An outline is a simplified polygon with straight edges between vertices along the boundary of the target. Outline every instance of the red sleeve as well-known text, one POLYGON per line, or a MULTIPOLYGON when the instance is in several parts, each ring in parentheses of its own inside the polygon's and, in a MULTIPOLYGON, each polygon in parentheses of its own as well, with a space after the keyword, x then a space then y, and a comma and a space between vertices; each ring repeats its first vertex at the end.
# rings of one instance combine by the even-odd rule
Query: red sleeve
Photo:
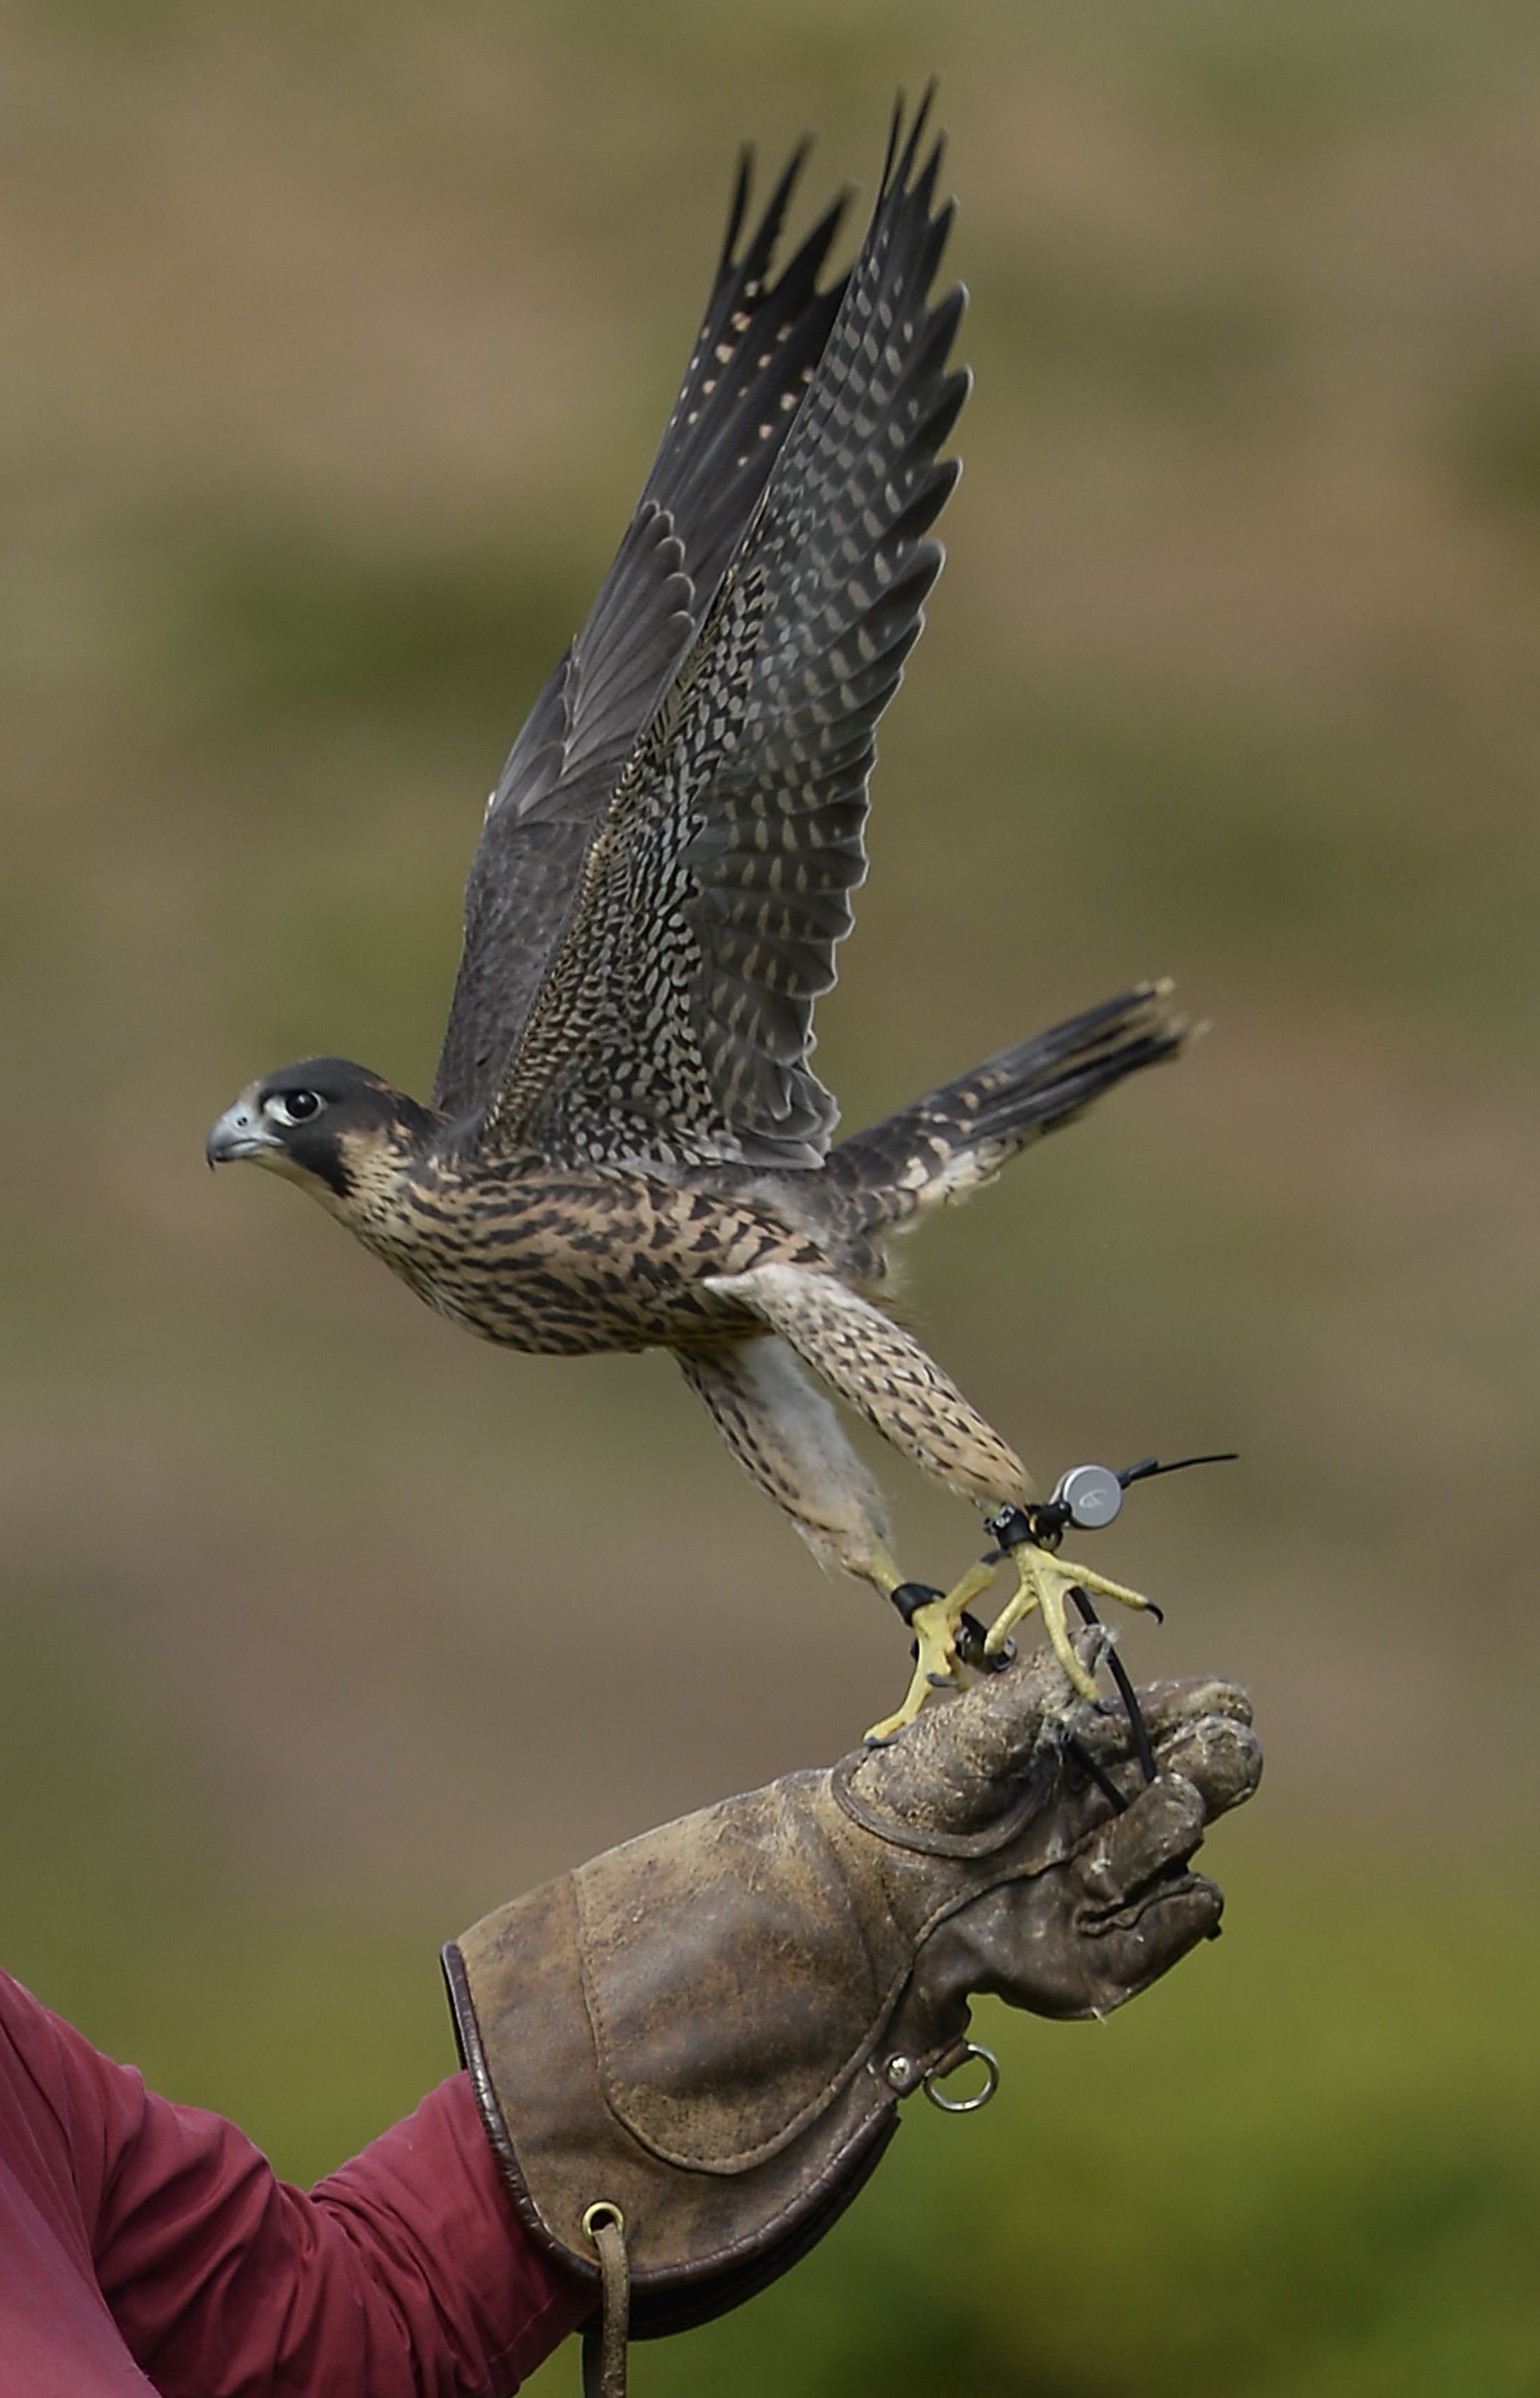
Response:
POLYGON ((127 2348, 164 2398, 486 2398, 513 2391, 592 2305, 535 2250, 505 2198, 463 2074, 441 2083, 412 2114, 308 2194, 279 2182, 256 2147, 222 2118, 150 2094, 137 2071, 104 2059, 82 2036, 0 1975, 0 2052, 13 2106, 20 2099, 45 2127, 29 2150, 49 2215, 76 2214, 98 2284, 127 2348))

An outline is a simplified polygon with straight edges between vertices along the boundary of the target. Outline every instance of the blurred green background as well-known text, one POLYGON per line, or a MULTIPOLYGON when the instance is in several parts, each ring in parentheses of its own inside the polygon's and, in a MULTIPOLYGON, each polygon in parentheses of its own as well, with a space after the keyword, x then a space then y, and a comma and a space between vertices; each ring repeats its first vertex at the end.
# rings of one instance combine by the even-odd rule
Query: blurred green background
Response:
MULTIPOLYGON (((353 1053, 421 1092, 431 1078, 482 793, 608 558, 650 456, 710 279, 736 144, 820 133, 802 220, 846 176, 872 187, 893 88, 941 73, 975 392, 932 623, 886 727, 860 925, 821 1021, 821 1064, 854 1124, 1144 972, 1172 972, 1212 1035, 923 1237, 909 1286, 921 1333, 1036 1466, 1234 1445, 1242 1464, 1144 1492, 1095 1558, 1167 1602, 1167 1625, 1126 1630, 1137 1671, 1226 1668, 1253 1687, 1270 1765, 1259 1804, 1213 1840, 1229 1935, 1110 2027, 1063 2030, 992 2014, 1005 2089, 977 2122, 912 2122, 877 2186, 809 2266, 733 2321, 637 2355, 642 2398, 710 2391, 1349 2398, 1537 2389, 1534 1495, 1540 717, 1540 17, 1500 0, 779 0, 777 7, 332 0, 246 7, 12 0, 0 10, 4 761, 4 1597, 0 1626, 0 1920, 8 1966, 170 2092, 233 2111, 296 2178, 325 2172, 452 2066, 435 1947, 503 1894, 658 1818, 843 1748, 903 1684, 902 1643, 868 1596, 829 1584, 735 1471, 666 1360, 525 1361, 462 1339, 270 1179, 203 1171, 205 1125, 251 1074, 309 1049, 353 1053)), ((913 1569, 944 1580, 974 1552, 971 1519, 885 1456, 913 1569)))

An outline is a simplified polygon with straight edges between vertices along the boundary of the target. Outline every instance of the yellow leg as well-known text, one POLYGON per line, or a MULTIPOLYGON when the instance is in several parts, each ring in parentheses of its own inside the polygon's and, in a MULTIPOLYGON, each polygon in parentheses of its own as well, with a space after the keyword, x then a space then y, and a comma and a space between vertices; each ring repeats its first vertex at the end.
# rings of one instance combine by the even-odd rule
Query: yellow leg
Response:
MULTIPOLYGON (((951 1591, 917 1608, 908 1623, 917 1644, 916 1661, 909 1687, 898 1710, 868 1730, 864 1739, 875 1745, 891 1739, 917 1716, 930 1690, 961 1684, 962 1669, 956 1650, 957 1632, 968 1605, 994 1582, 994 1568, 982 1564, 973 1567, 951 1591)), ((903 1585, 896 1571, 885 1593, 890 1596, 903 1585)))
POLYGON ((1035 1607, 1040 1609, 1046 1633, 1055 1656, 1076 1690, 1088 1700, 1097 1697, 1095 1683, 1076 1654, 1070 1637, 1065 1606, 1065 1593, 1077 1583, 1094 1596, 1111 1599, 1137 1610, 1149 1610, 1153 1604, 1146 1597, 1072 1561, 1059 1557, 1030 1543, 1023 1543, 1011 1552, 1018 1574, 1018 1589, 993 1623, 984 1642, 987 1655, 998 1655, 1013 1629, 1035 1607))

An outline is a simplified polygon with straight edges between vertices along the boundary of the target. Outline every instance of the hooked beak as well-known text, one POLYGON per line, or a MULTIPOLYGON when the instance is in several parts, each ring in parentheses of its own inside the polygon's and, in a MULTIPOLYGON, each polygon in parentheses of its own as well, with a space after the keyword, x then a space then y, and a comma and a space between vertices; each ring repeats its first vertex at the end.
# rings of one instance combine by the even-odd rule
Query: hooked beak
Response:
POLYGON ((282 1145, 262 1125, 251 1094, 244 1094, 214 1124, 206 1141, 206 1158, 209 1167, 236 1159, 261 1158, 264 1152, 277 1149, 282 1145))

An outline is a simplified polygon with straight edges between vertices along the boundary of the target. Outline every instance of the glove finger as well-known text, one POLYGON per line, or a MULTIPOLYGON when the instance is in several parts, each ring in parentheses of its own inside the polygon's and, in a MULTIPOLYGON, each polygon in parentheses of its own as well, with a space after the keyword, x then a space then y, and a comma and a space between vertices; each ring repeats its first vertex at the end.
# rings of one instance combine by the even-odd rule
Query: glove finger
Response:
MULTIPOLYGON (((1115 1904, 1102 1904, 1084 1889, 1073 1863, 1055 1866, 1045 1875, 996 1887, 945 1920, 920 1951, 910 2005, 920 2000, 928 2025, 951 2030, 957 2019, 951 2011, 980 1993, 998 1995, 1008 2003, 1051 2018, 1080 2020, 1105 2014, 1147 1985, 1214 1929, 1223 1909, 1223 1893, 1202 1876, 1168 1866, 1138 1891, 1117 1888, 1115 1904)), ((926 2045, 925 2036, 906 2028, 899 2050, 926 2045)), ((1196 1809, 1174 1838, 1191 1837, 1196 1809)), ((1146 1853, 1153 1856, 1167 1844, 1156 1840, 1146 1853)), ((1170 1794, 1162 1792, 1156 1813, 1168 1804, 1170 1794)))
POLYGON ((1190 1780, 1162 1773, 1124 1812, 1109 1819, 1091 1834, 1075 1858, 1075 1870, 1082 1885, 1102 1909, 1121 1909, 1133 1895, 1175 1866, 1184 1866, 1200 1842, 1207 1819, 1204 1797, 1190 1780))
POLYGON ((1139 1686, 1137 1693, 1152 1738, 1197 1717, 1225 1717, 1250 1726, 1254 1717, 1248 1692, 1225 1677, 1210 1676, 1172 1679, 1158 1679, 1139 1686))
MULTIPOLYGON (((1136 1695, 1150 1740, 1158 1745, 1166 1735, 1200 1718, 1222 1717, 1245 1725, 1252 1721, 1251 1704, 1245 1691, 1221 1677, 1196 1677, 1181 1680, 1162 1680, 1139 1686, 1136 1695)), ((1110 1702, 1077 1723, 1077 1735, 1102 1765, 1109 1766, 1133 1752, 1129 1725, 1121 1706, 1110 1702)))
POLYGON ((934 1699, 891 1745, 866 1752, 850 1772, 851 1785, 864 1802, 896 1821, 957 1833, 969 1832, 992 1822, 1024 1784, 1045 1721, 1063 1718, 1067 1683, 1051 1651, 1043 1650, 989 1676, 963 1693, 934 1699))
POLYGON ((1249 1724, 1225 1716, 1206 1716, 1184 1723, 1157 1741, 1156 1753, 1159 1779, 1145 1791, 1132 1791, 1127 1772, 1119 1777, 1132 1802, 1104 1832, 1139 1821, 1150 1797, 1170 1777, 1190 1784, 1200 1798, 1205 1822, 1249 1799, 1259 1784, 1264 1760, 1260 1744, 1249 1724))
POLYGON ((1263 1756, 1259 1741, 1248 1723, 1230 1718, 1208 1715, 1184 1724, 1157 1744, 1157 1757, 1160 1773, 1183 1777, 1197 1787, 1200 1794, 1210 1819, 1245 1801, 1252 1795, 1261 1778, 1263 1756))
POLYGON ((1223 1891, 1200 1874, 1184 1874, 1159 1882, 1116 1915, 1080 1923, 1077 1952, 1086 1995, 1077 2014, 1104 2015, 1143 1991, 1218 1927, 1224 1907, 1223 1891))

